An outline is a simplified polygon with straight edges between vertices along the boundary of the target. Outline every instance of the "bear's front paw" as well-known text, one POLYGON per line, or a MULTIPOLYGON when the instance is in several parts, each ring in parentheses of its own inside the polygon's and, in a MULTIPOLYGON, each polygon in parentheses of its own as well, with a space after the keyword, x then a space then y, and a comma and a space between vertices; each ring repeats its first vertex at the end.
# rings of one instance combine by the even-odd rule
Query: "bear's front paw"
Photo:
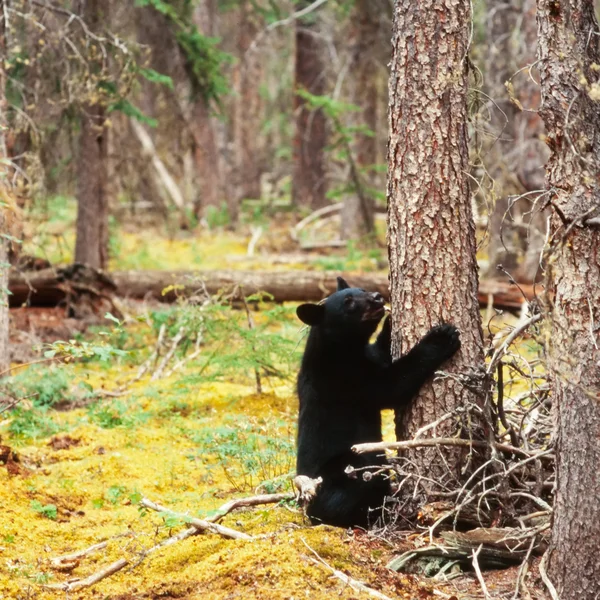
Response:
POLYGON ((427 334, 425 339, 428 344, 434 345, 448 358, 454 355, 461 348, 460 335, 459 331, 454 325, 448 324, 442 324, 432 328, 427 334))

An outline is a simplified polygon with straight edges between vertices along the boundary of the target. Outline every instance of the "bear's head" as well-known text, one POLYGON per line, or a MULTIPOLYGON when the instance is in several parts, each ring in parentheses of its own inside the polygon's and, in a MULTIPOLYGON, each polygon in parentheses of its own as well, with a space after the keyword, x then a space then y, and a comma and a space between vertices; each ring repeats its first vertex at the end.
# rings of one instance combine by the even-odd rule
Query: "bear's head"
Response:
POLYGON ((297 307, 297 315, 302 322, 312 327, 319 327, 339 340, 352 339, 365 343, 375 331, 385 312, 383 296, 377 292, 367 292, 363 289, 350 287, 343 278, 337 277, 337 291, 320 304, 303 304, 297 307))

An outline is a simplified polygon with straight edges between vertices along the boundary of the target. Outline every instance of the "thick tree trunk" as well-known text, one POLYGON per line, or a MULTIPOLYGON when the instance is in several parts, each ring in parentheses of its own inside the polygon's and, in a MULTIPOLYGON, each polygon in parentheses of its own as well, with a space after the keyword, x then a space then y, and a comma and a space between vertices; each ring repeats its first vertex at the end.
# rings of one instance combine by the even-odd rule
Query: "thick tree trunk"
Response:
POLYGON ((551 151, 546 173, 553 215, 551 225, 551 240, 547 253, 547 278, 555 297, 547 305, 550 318, 550 331, 547 338, 548 364, 554 387, 556 462, 556 492, 550 556, 550 575, 562 600, 592 599, 600 597, 600 562, 598 558, 598 540, 600 536, 600 336, 598 325, 600 321, 600 113, 598 101, 600 52, 599 48, 600 32, 592 0, 570 0, 558 3, 553 0, 538 0, 539 55, 542 92, 541 114, 547 129, 547 142, 551 151))
MULTIPOLYGON (((325 157, 324 153, 327 140, 327 131, 325 115, 321 109, 311 110, 304 99, 296 94, 294 100, 294 107, 296 127, 294 143, 292 194, 292 202, 297 206, 304 206, 317 209, 327 204, 326 192, 325 157)), ((295 90, 304 90, 313 95, 323 95, 325 91, 325 58, 327 50, 318 35, 316 24, 317 15, 314 11, 296 21, 295 90)), ((303 0, 295 4, 298 10, 305 8, 311 4, 311 0, 303 0)))
MULTIPOLYGON (((443 368, 453 372, 481 367, 483 362, 482 333, 477 297, 478 285, 475 238, 468 180, 467 121, 467 55, 471 20, 469 1, 396 0, 394 13, 393 56, 390 75, 388 203, 388 232, 394 357, 405 353, 434 325, 442 321, 455 324, 461 331, 462 350, 443 368)), ((400 439, 410 438, 418 428, 459 407, 481 402, 481 398, 452 378, 426 385, 407 411, 396 415, 396 432, 400 439)), ((419 472, 443 484, 460 479, 460 453, 453 449, 407 453, 419 472)), ((436 428, 438 437, 455 435, 456 423, 448 419, 436 428)))
MULTIPOLYGON (((178 295, 188 296, 198 292, 201 282, 209 293, 214 294, 240 286, 247 295, 262 291, 268 293, 275 302, 294 301, 318 301, 335 291, 337 284, 336 277, 341 274, 354 286, 381 293, 385 298, 389 299, 388 277, 381 274, 345 274, 333 272, 299 271, 139 271, 109 273, 109 277, 116 283, 118 295, 140 299, 148 297, 171 303, 178 295), (162 290, 173 285, 177 286, 177 291, 163 296, 162 290)), ((9 284, 11 306, 31 305, 36 306, 55 306, 64 299, 68 289, 60 270, 46 269, 41 271, 27 273, 11 272, 9 284)), ((480 282, 479 299, 481 306, 485 307, 491 303, 494 307, 516 310, 520 308, 524 300, 521 291, 525 292, 527 299, 534 299, 533 285, 519 288, 493 280, 480 282)))
MULTIPOLYGON (((108 218, 109 212, 107 168, 108 154, 106 115, 105 107, 100 104, 85 104, 81 110, 81 125, 79 141, 79 153, 77 163, 77 198, 78 206, 76 230, 75 261, 86 264, 94 268, 106 268, 108 261, 108 218)), ((88 0, 84 5, 83 18, 92 31, 96 31, 107 17, 108 3, 104 0, 88 0)))
POLYGON ((357 0, 352 17, 352 35, 353 40, 351 73, 352 73, 352 102, 361 108, 355 119, 355 125, 366 127, 372 134, 356 133, 353 151, 362 193, 354 193, 346 197, 341 214, 341 239, 356 239, 374 232, 374 202, 370 191, 374 184, 373 172, 372 168, 377 161, 377 139, 376 135, 379 99, 377 64, 375 58, 377 39, 380 34, 381 3, 374 0, 357 0))

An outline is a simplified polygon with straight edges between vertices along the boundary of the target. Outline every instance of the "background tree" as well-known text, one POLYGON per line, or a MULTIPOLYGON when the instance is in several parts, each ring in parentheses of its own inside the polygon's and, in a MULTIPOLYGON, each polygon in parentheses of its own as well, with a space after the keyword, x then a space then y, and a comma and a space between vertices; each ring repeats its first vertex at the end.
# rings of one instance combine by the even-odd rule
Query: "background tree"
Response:
MULTIPOLYGON (((296 129, 294 139, 293 162, 292 203, 298 206, 309 206, 316 209, 327 204, 326 193, 327 188, 324 151, 327 141, 327 126, 324 112, 319 108, 312 109, 308 107, 306 99, 297 93, 294 97, 294 108, 296 129)), ((318 12, 314 10, 296 19, 295 79, 294 90, 304 90, 315 96, 323 95, 326 91, 325 60, 327 50, 320 35, 318 27, 318 12)), ((302 0, 296 5, 299 13, 313 3, 309 0, 302 0)))
POLYGON ((472 156, 482 161, 492 181, 485 179, 484 188, 488 186, 491 205, 487 276, 498 277, 496 268, 499 263, 518 281, 532 281, 541 274, 539 267, 540 255, 545 241, 547 214, 541 208, 544 183, 542 166, 549 155, 542 139, 543 124, 537 112, 540 101, 539 85, 535 82, 537 35, 535 0, 508 0, 488 3, 485 43, 481 44, 475 53, 475 60, 485 74, 483 104, 477 119, 480 130, 472 156))
MULTIPOLYGON (((76 194, 78 206, 76 232, 75 261, 86 264, 94 268, 106 268, 108 261, 108 223, 109 209, 108 186, 108 131, 106 125, 106 104, 103 99, 100 85, 102 72, 108 69, 108 57, 102 55, 102 50, 95 38, 89 38, 88 43, 96 46, 93 57, 88 64, 90 85, 99 87, 96 101, 91 95, 90 101, 84 103, 81 108, 81 115, 77 175, 77 190, 76 194)), ((86 0, 81 6, 81 15, 92 32, 98 32, 109 19, 109 0, 86 0)))
POLYGON ((559 4, 551 0, 538 0, 539 53, 542 97, 541 115, 547 128, 547 140, 551 153, 547 166, 548 201, 553 209, 547 263, 549 333, 546 340, 549 366, 553 384, 556 436, 556 493, 550 554, 550 574, 561 600, 595 598, 600 595, 600 563, 597 559, 597 543, 600 538, 600 473, 600 338, 598 326, 600 319, 600 193, 598 185, 600 178, 600 83, 598 67, 600 63, 600 32, 592 0, 569 0, 559 4))
MULTIPOLYGON (((8 271, 9 273, 8 250, 9 240, 5 237, 7 230, 7 211, 9 207, 7 190, 8 172, 8 163, 9 159, 6 144, 7 120, 6 116, 7 106, 5 94, 6 80, 4 68, 0 68, 0 375, 7 370, 10 365, 9 338, 8 271)), ((6 59, 6 39, 5 35, 6 21, 6 15, 4 9, 0 13, 0 60, 4 63, 6 59)))
MULTIPOLYGON (((470 5, 468 0, 436 2, 429 0, 416 4, 410 0, 396 0, 394 8, 393 53, 389 86, 388 209, 388 233, 394 357, 406 352, 434 325, 442 320, 454 324, 461 330, 462 350, 447 368, 452 371, 479 367, 483 364, 482 333, 477 296, 478 281, 475 254, 475 234, 468 181, 467 118, 467 63, 470 23, 470 5)), ((396 429, 398 439, 410 438, 418 428, 437 419, 459 407, 480 402, 478 395, 450 378, 425 387, 408 411, 397 416, 396 429)), ((409 458, 420 472, 444 485, 460 477, 460 454, 450 449, 409 452, 409 458)), ((451 419, 440 423, 435 430, 439 436, 455 434, 455 421, 451 419)))
POLYGON ((379 37, 383 34, 381 23, 385 10, 383 3, 372 0, 357 0, 350 18, 351 38, 351 48, 350 71, 353 75, 351 83, 352 89, 352 102, 361 109, 354 119, 358 131, 355 135, 354 147, 356 168, 361 179, 362 193, 348 194, 344 201, 341 217, 341 239, 355 239, 374 232, 374 200, 371 193, 374 188, 374 167, 378 160, 378 142, 376 134, 380 107, 377 55, 379 37))

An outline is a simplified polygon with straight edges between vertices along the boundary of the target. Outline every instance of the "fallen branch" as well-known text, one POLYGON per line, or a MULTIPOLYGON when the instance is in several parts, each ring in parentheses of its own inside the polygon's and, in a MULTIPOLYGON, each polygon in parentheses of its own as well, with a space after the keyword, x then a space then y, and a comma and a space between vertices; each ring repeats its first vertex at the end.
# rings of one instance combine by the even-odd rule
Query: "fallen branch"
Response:
POLYGON ((306 547, 315 557, 315 558, 308 557, 313 563, 324 567, 332 573, 337 578, 357 592, 362 592, 367 594, 370 596, 379 600, 393 600, 389 597, 382 593, 367 586, 363 583, 334 568, 324 561, 313 548, 311 548, 305 540, 301 538, 301 540, 306 547))
POLYGON ((484 448, 492 447, 497 450, 526 457, 545 456, 549 455, 538 451, 529 451, 506 444, 500 443, 491 443, 487 441, 462 439, 463 438, 424 438, 426 439, 410 440, 395 442, 383 442, 356 444, 352 447, 352 451, 358 454, 363 454, 369 452, 382 452, 388 450, 401 450, 420 447, 445 446, 454 446, 484 448))
MULTIPOLYGON (((245 294, 251 295, 262 291, 270 294, 275 302, 294 301, 318 301, 337 290, 337 276, 342 275, 348 279, 352 285, 380 293, 387 299, 389 295, 388 274, 376 273, 344 274, 340 272, 329 271, 325 272, 296 270, 292 271, 254 271, 216 270, 212 271, 171 271, 115 272, 110 274, 120 296, 137 299, 152 298, 162 302, 173 302, 179 297, 192 295, 204 286, 210 295, 243 288, 245 294), (170 290, 163 295, 162 291, 171 286, 170 290)), ((29 305, 34 306, 55 306, 66 298, 64 282, 59 280, 55 270, 47 269, 33 273, 22 274, 11 270, 9 281, 11 306, 29 305)), ((521 289, 526 293, 526 299, 515 285, 495 280, 481 280, 479 286, 479 303, 487 307, 489 295, 493 298, 493 305, 500 308, 519 309, 525 300, 531 300, 534 296, 533 286, 521 285, 521 289)))
POLYGON ((479 554, 483 547, 482 543, 477 550, 478 551, 473 550, 472 555, 472 562, 476 575, 481 587, 483 593, 486 600, 492 600, 487 588, 486 584, 481 572, 477 558, 479 554))
POLYGON ((277 503, 288 500, 294 500, 297 496, 293 493, 278 493, 274 494, 267 494, 244 498, 235 499, 221 506, 217 511, 217 513, 205 519, 210 522, 217 522, 220 520, 230 512, 238 508, 250 507, 260 505, 277 503))
POLYGON ((129 561, 125 559, 119 559, 111 564, 107 567, 93 574, 85 579, 68 582, 57 584, 49 584, 44 586, 45 588, 59 590, 68 592, 70 591, 74 591, 91 586, 119 571, 129 564, 129 561))
POLYGON ((250 535, 209 521, 208 520, 195 518, 185 514, 177 512, 153 502, 146 498, 142 498, 140 505, 149 509, 176 517, 196 528, 201 533, 206 531, 217 534, 230 539, 240 539, 249 540, 253 538, 250 535))
POLYGON ((105 541, 93 545, 83 550, 53 558, 50 561, 51 567, 60 571, 69 571, 78 566, 80 559, 102 549, 106 548, 109 542, 105 541))

